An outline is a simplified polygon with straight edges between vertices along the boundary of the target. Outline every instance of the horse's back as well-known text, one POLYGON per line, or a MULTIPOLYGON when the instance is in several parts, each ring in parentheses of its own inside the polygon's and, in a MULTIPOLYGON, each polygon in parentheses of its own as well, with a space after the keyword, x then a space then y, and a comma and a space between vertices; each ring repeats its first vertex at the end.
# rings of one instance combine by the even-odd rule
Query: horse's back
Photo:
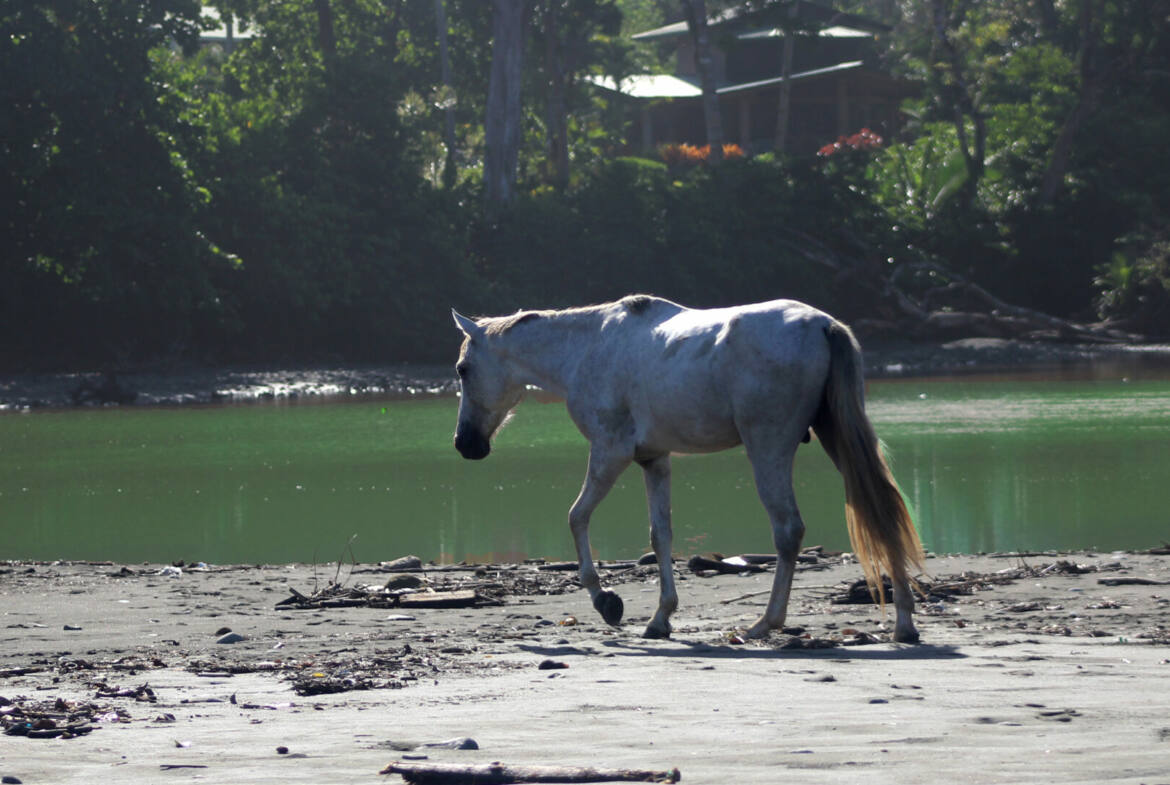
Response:
POLYGON ((834 320, 822 311, 798 301, 782 299, 747 305, 709 309, 687 309, 662 300, 671 307, 656 307, 655 312, 660 318, 647 325, 666 359, 679 356, 689 342, 692 355, 709 354, 713 365, 727 365, 731 370, 742 369, 745 362, 752 366, 799 366, 828 355, 824 332, 834 320))
POLYGON ((779 439, 794 446, 807 431, 821 405, 831 363, 830 349, 827 332, 835 320, 820 310, 798 301, 776 300, 735 309, 728 315, 720 372, 727 380, 727 392, 737 429, 746 443, 750 433, 763 434, 764 439, 779 439))
POLYGON ((717 450, 740 441, 740 425, 757 419, 763 411, 769 419, 784 411, 809 420, 820 399, 830 363, 825 331, 833 319, 807 304, 786 300, 715 309, 688 309, 665 300, 654 298, 639 302, 639 313, 625 308, 612 342, 608 342, 603 362, 609 365, 620 394, 643 424, 649 443, 667 444, 675 451, 717 450))
POLYGON ((745 351, 765 365, 790 369, 827 362, 828 350, 825 332, 834 321, 832 317, 810 305, 795 300, 775 300, 735 309, 729 318, 728 335, 729 347, 741 354, 745 351))

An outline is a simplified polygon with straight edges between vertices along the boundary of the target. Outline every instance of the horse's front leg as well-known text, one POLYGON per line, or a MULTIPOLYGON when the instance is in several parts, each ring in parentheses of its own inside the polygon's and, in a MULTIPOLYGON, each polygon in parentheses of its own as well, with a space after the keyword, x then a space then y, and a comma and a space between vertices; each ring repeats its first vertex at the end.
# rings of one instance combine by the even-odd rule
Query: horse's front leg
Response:
POLYGON ((588 472, 581 492, 569 511, 569 522, 578 558, 580 583, 589 593, 595 608, 608 624, 616 626, 620 623, 624 610, 624 604, 618 595, 611 590, 601 588, 599 576, 593 564, 588 534, 589 523, 593 511, 610 490, 620 474, 629 464, 629 458, 617 458, 594 446, 590 451, 588 472))
POLYGON ((644 632, 645 638, 666 638, 670 636, 672 629, 669 619, 677 606, 678 599, 674 581, 672 558, 672 536, 670 494, 670 463, 669 454, 642 463, 646 487, 651 527, 650 538, 659 568, 660 582, 660 597, 657 611, 644 632))

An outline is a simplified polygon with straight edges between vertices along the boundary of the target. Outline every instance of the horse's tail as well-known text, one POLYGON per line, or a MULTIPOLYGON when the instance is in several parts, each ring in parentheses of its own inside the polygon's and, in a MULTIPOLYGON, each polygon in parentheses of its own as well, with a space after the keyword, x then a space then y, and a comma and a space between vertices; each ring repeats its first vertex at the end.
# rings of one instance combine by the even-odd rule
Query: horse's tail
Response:
POLYGON ((882 447, 864 410, 864 391, 860 348, 849 327, 835 320, 825 329, 830 351, 830 367, 823 400, 813 425, 818 438, 844 478, 846 498, 846 517, 851 544, 871 590, 884 606, 885 596, 881 576, 883 569, 897 584, 909 578, 908 567, 923 568, 923 549, 908 509, 884 457, 882 447))

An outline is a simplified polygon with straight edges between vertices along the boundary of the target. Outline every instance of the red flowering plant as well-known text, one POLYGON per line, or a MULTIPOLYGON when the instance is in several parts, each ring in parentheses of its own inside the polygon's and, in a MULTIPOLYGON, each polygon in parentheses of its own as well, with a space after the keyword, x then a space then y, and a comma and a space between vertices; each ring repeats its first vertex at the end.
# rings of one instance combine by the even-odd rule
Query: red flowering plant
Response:
POLYGON ((841 136, 834 142, 825 145, 818 150, 817 157, 823 172, 829 180, 858 193, 867 190, 867 180, 877 152, 881 150, 884 141, 882 137, 868 128, 863 128, 854 134, 841 136))
POLYGON ((829 157, 846 150, 861 151, 867 151, 880 148, 884 141, 881 136, 867 128, 863 128, 858 132, 848 136, 842 135, 834 142, 825 145, 819 149, 817 155, 821 157, 829 157))

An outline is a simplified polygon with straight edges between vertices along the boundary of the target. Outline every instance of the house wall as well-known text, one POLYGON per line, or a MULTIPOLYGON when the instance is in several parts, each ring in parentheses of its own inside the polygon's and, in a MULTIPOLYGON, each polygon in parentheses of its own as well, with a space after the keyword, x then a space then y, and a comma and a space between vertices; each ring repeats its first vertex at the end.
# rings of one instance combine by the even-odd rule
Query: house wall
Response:
MULTIPOLYGON (((727 84, 738 84, 752 82, 777 77, 782 71, 783 41, 781 37, 735 41, 724 55, 727 84)), ((794 47, 792 72, 796 73, 828 67, 840 63, 867 59, 873 57, 871 39, 799 36, 794 47)))
MULTIPOLYGON (((874 67, 874 39, 870 36, 829 36, 799 35, 795 39, 791 74, 823 71, 792 80, 786 152, 797 154, 812 153, 841 136, 867 127, 888 138, 900 128, 899 103, 917 90, 874 67)), ((769 29, 765 17, 740 15, 735 23, 710 28, 716 86, 730 90, 719 97, 726 143, 736 143, 752 155, 772 150, 776 134, 780 86, 774 83, 751 89, 735 87, 779 78, 781 73, 785 38, 781 35, 755 35, 753 31, 769 29)), ((636 104, 634 128, 630 138, 638 141, 641 152, 651 152, 659 145, 670 142, 703 145, 707 143, 700 98, 657 99, 636 104)), ((670 44, 676 47, 676 75, 697 81, 694 40, 688 35, 670 35, 670 44)), ((865 30, 885 29, 851 17, 838 22, 833 10, 805 3, 800 9, 823 24, 846 24, 865 30)))
MULTIPOLYGON (((908 92, 907 88, 896 85, 874 85, 868 74, 851 73, 794 83, 791 95, 790 124, 788 136, 788 153, 810 154, 841 136, 854 133, 865 126, 888 138, 900 128, 899 102, 908 92)), ((779 106, 779 87, 722 95, 720 100, 725 142, 739 144, 748 154, 759 154, 773 150, 779 106)), ((705 127, 700 100, 695 99, 678 99, 645 106, 629 138, 640 141, 640 153, 651 154, 662 143, 706 144, 705 127)))

